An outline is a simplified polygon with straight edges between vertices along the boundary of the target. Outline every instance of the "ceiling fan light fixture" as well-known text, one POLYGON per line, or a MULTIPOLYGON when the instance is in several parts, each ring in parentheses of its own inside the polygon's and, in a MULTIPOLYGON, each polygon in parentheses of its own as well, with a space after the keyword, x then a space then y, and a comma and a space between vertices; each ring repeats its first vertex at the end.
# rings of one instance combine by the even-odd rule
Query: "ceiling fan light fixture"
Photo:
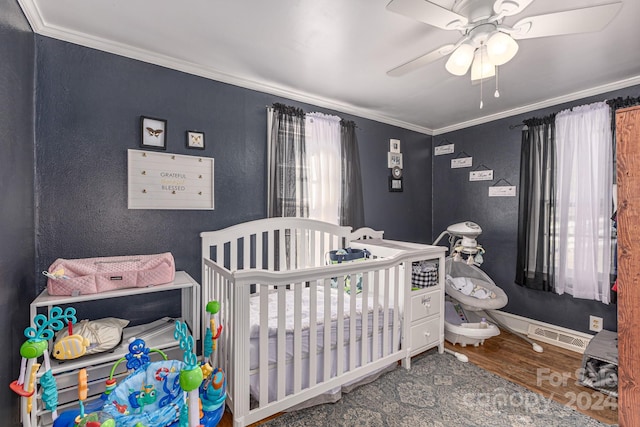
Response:
POLYGON ((452 74, 459 76, 465 75, 469 69, 473 61, 475 48, 471 45, 466 43, 463 43, 452 53, 446 63, 445 68, 452 74))
POLYGON ((497 31, 490 36, 486 44, 488 60, 496 66, 502 65, 510 61, 515 56, 518 51, 519 47, 516 41, 512 37, 505 33, 497 31))
POLYGON ((489 60, 487 52, 487 47, 483 45, 475 51, 474 59, 472 64, 471 71, 471 80, 474 81, 483 79, 495 76, 495 65, 489 60))

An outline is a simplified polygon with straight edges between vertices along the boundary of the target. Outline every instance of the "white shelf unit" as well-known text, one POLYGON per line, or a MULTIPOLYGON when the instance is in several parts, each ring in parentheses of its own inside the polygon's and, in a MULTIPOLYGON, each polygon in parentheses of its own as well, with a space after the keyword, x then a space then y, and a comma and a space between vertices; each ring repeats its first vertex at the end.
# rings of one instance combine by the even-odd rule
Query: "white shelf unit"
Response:
POLYGON ((405 292, 408 292, 408 300, 404 312, 408 323, 403 327, 404 333, 403 344, 409 347, 411 357, 437 346, 440 353, 444 353, 444 272, 446 247, 381 239, 368 239, 350 243, 353 248, 367 249, 377 256, 392 256, 400 251, 405 251, 410 254, 404 264, 405 286, 405 292), (438 263, 438 277, 436 285, 412 290, 412 263, 419 261, 433 261, 438 263))
MULTIPOLYGON (((145 340, 147 347, 164 351, 170 359, 182 359, 182 353, 174 336, 174 324, 176 319, 162 317, 157 320, 147 324, 124 328, 122 343, 112 351, 82 357, 66 361, 57 361, 51 357, 51 369, 56 380, 58 391, 58 413, 68 409, 77 408, 78 403, 77 378, 78 371, 83 368, 87 369, 89 390, 87 402, 99 397, 105 388, 105 383, 115 362, 124 357, 128 352, 128 340, 132 337, 138 337, 145 340)), ((144 288, 130 288, 101 293, 75 296, 50 296, 46 289, 30 304, 31 323, 36 315, 40 313, 48 315, 54 306, 72 306, 90 301, 113 299, 142 294, 155 294, 170 291, 181 290, 181 320, 187 323, 195 341, 200 340, 200 285, 184 271, 177 271, 173 282, 144 288)), ((32 409, 28 418, 22 420, 23 427, 44 427, 53 425, 51 412, 45 409, 41 397, 41 391, 38 386, 32 400, 32 409)), ((119 380, 127 375, 125 363, 121 363, 113 376, 119 380)), ((42 365, 37 375, 38 380, 45 372, 42 365)), ((21 398, 21 406, 26 404, 27 398, 21 398)), ((50 341, 48 351, 53 349, 50 341)))

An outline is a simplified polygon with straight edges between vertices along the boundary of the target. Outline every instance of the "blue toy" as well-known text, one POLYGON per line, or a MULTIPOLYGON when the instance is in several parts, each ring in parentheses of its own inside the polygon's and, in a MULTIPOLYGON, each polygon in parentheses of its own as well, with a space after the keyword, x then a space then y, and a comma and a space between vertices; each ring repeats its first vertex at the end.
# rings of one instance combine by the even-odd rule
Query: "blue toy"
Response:
POLYGON ((47 410, 51 410, 53 420, 57 418, 58 391, 55 379, 51 370, 48 349, 48 341, 52 339, 55 332, 63 329, 66 325, 71 329, 71 325, 77 322, 75 309, 70 307, 63 310, 58 307, 53 307, 50 311, 50 317, 48 318, 42 314, 36 315, 33 320, 34 327, 27 327, 24 331, 24 335, 29 339, 21 345, 20 352, 22 358, 19 378, 10 384, 10 388, 25 400, 21 403, 21 418, 27 420, 32 410, 32 401, 35 388, 36 375, 41 365, 36 362, 41 355, 44 359, 45 372, 39 381, 42 388, 42 399, 47 410))

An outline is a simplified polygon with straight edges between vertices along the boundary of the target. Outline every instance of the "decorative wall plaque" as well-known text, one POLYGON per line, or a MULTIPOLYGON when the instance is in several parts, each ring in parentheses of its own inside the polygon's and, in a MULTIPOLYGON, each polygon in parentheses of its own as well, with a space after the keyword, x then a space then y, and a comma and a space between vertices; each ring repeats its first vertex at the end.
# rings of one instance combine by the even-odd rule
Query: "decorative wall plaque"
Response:
POLYGON ((128 209, 181 209, 214 210, 214 159, 207 157, 182 155, 129 149, 128 154, 128 209))

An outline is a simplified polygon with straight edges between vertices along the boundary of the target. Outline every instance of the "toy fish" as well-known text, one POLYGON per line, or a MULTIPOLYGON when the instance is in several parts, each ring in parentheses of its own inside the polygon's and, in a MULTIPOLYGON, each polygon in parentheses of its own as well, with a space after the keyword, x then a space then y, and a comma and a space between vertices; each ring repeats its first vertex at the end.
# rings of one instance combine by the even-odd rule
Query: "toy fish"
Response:
POLYGON ((55 344, 53 350, 53 357, 59 360, 68 360, 80 357, 86 353, 86 351, 90 344, 89 340, 81 335, 76 334, 65 337, 55 344))

